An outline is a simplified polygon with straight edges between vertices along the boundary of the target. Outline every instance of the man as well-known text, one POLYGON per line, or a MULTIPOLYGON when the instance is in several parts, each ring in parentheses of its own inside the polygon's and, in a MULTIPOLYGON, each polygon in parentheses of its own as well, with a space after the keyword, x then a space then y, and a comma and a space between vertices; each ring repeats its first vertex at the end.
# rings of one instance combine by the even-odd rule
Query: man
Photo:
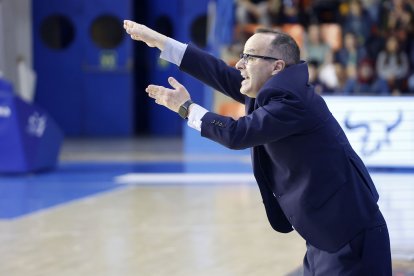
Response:
POLYGON ((365 166, 351 147, 344 133, 320 96, 316 94, 308 83, 308 71, 306 62, 301 62, 299 48, 291 36, 269 30, 260 30, 248 39, 236 68, 229 67, 222 61, 190 45, 186 45, 158 33, 145 26, 126 20, 124 26, 127 32, 134 39, 161 50, 161 57, 178 65, 184 71, 245 105, 246 115, 237 120, 210 112, 191 101, 188 90, 173 78, 168 79, 173 89, 149 84, 146 91, 155 101, 188 119, 188 125, 200 131, 202 136, 217 142, 231 149, 251 148, 254 173, 262 196, 269 222, 276 231, 288 233, 294 229, 306 240, 307 250, 304 260, 304 275, 391 275, 391 258, 387 226, 377 204, 378 194, 365 166))

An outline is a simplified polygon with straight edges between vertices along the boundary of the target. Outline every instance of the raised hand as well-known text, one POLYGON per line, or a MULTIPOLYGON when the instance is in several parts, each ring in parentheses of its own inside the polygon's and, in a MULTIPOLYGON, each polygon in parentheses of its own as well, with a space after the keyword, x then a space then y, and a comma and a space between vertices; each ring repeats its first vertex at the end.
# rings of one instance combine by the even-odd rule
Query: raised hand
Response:
POLYGON ((151 29, 144 25, 136 23, 136 22, 129 20, 124 20, 124 24, 123 26, 126 31, 131 37, 132 39, 145 42, 149 47, 156 47, 162 51, 164 48, 165 42, 167 38, 168 37, 151 29))
POLYGON ((190 99, 190 95, 185 87, 172 77, 168 77, 169 84, 175 89, 171 89, 161 86, 153 85, 149 85, 145 90, 151 98, 155 99, 156 103, 164 106, 177 113, 181 105, 190 99))

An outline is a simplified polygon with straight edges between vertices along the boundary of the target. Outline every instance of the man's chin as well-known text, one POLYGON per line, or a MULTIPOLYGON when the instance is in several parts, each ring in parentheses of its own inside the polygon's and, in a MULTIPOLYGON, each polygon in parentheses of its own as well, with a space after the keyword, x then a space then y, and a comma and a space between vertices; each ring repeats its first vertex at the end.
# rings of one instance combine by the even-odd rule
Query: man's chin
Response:
POLYGON ((240 93, 244 95, 248 95, 249 93, 248 89, 247 89, 243 87, 241 87, 240 92, 240 93))
POLYGON ((240 91, 240 93, 246 96, 251 98, 255 98, 253 94, 248 90, 241 88, 240 91))

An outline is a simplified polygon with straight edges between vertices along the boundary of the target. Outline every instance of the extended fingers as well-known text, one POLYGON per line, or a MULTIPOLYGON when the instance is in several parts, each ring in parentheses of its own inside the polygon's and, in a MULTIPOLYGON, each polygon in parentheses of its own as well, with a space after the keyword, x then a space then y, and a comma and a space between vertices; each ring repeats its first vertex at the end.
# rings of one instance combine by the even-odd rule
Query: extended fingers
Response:
POLYGON ((171 77, 169 77, 168 80, 169 83, 173 88, 178 89, 183 88, 183 85, 176 80, 175 78, 171 77))
POLYGON ((124 19, 124 24, 123 26, 127 33, 130 34, 131 34, 132 30, 134 27, 134 23, 133 21, 125 20, 124 19))
POLYGON ((154 85, 150 85, 144 90, 148 93, 149 97, 154 98, 156 98, 156 95, 160 94, 159 93, 159 86, 154 85))
POLYGON ((124 20, 124 28, 129 35, 131 35, 131 38, 135 40, 140 40, 139 33, 139 29, 138 31, 139 25, 139 24, 133 21, 128 20, 124 20))
POLYGON ((162 86, 153 85, 149 85, 145 90, 148 94, 149 97, 154 99, 155 101, 155 103, 162 105, 167 106, 168 91, 169 89, 162 86))
POLYGON ((173 78, 169 78, 168 80, 171 86, 172 86, 176 89, 170 89, 162 86, 154 85, 150 85, 144 90, 148 93, 149 97, 155 99, 155 102, 168 108, 175 112, 178 112, 180 105, 184 102, 188 100, 190 96, 185 87, 181 85, 178 81, 173 78))
POLYGON ((151 47, 158 47, 162 51, 165 43, 165 36, 164 36, 153 30, 144 25, 135 22, 130 20, 124 20, 124 28, 129 35, 130 35, 133 40, 142 41, 151 47))
POLYGON ((132 29, 137 25, 139 24, 135 22, 130 20, 124 20, 124 28, 127 29, 132 29))
POLYGON ((166 88, 162 86, 153 85, 149 85, 145 90, 151 98, 160 98, 169 93, 171 89, 166 88))

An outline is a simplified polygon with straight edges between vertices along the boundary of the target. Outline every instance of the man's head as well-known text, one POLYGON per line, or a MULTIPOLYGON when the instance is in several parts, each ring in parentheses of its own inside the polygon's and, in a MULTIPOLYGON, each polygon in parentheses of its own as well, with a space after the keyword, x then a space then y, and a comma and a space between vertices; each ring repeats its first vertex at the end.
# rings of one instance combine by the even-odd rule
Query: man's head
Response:
POLYGON ((252 98, 256 98, 258 92, 267 80, 281 71, 288 66, 299 63, 300 59, 300 50, 293 38, 286 34, 269 29, 258 29, 255 34, 248 39, 244 47, 243 57, 237 62, 236 67, 241 73, 244 79, 241 87, 240 92, 252 98))

